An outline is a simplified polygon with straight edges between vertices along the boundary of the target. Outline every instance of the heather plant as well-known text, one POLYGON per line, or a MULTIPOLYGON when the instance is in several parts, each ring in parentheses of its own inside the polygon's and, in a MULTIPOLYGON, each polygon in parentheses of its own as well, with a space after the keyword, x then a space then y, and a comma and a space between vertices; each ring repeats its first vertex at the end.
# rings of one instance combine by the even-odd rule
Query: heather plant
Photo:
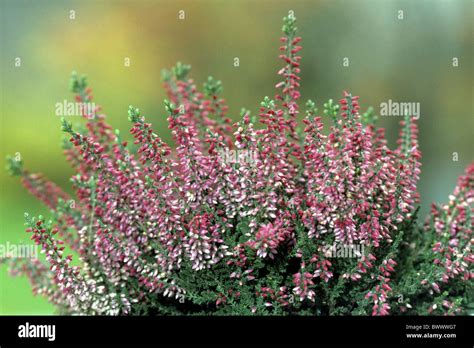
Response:
MULTIPOLYGON (((232 124, 222 92, 221 82, 209 77, 201 92, 189 76, 190 66, 180 63, 162 74, 168 97, 164 104, 175 145, 171 147, 160 138, 137 108, 130 106, 128 113, 133 141, 130 145, 107 122, 99 107, 82 109, 87 126, 78 132, 68 120, 62 119, 62 129, 70 138, 64 145, 64 152, 76 173, 71 180, 75 193, 73 198, 42 175, 29 173, 18 159, 8 158, 8 171, 20 178, 25 187, 51 209, 51 218, 25 216, 27 231, 45 255, 45 260, 7 260, 14 275, 23 274, 30 278, 34 293, 45 296, 64 314, 142 315, 147 314, 285 315, 289 314, 318 315, 457 314, 468 313, 473 301, 473 261, 472 247, 474 164, 469 166, 446 205, 434 205, 425 224, 418 223, 418 196, 416 188, 420 172, 420 155, 415 118, 408 115, 403 119, 397 147, 391 150, 372 110, 360 113, 358 97, 346 92, 338 102, 331 100, 323 104, 323 117, 319 114, 315 102, 308 100, 302 112, 300 100, 300 41, 294 16, 291 12, 284 20, 280 59, 284 62, 274 98, 264 97, 256 117, 244 108, 239 122, 232 124), (78 256, 78 263, 65 255, 66 245, 78 256), (304 130, 297 124, 300 114, 304 115, 304 130), (345 255, 348 248, 354 255, 345 255), (325 130, 323 123, 332 125, 325 130)), ((92 93, 85 78, 73 74, 70 85, 77 102, 87 106, 92 100, 92 93)))

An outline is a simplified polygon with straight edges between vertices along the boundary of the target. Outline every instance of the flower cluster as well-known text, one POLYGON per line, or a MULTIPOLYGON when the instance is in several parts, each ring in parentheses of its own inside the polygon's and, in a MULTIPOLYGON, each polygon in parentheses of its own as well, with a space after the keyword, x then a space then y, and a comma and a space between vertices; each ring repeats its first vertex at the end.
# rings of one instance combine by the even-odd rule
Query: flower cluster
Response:
POLYGON ((474 271, 472 267, 474 260, 474 254, 472 248, 474 243, 473 236, 474 210, 474 163, 466 169, 465 175, 459 177, 457 185, 454 190, 453 194, 449 196, 449 203, 441 206, 433 204, 430 215, 425 226, 425 231, 435 231, 434 236, 431 242, 432 248, 428 258, 434 266, 429 273, 425 271, 420 272, 422 279, 420 283, 426 287, 430 293, 440 294, 441 305, 434 303, 427 307, 427 312, 452 313, 459 313, 462 309, 459 302, 450 300, 454 292, 474 278, 474 271))
MULTIPOLYGON (((209 77, 202 92, 189 76, 190 66, 179 63, 162 74, 168 97, 164 104, 175 146, 165 144, 137 108, 130 106, 128 113, 133 144, 129 144, 107 122, 99 107, 90 114, 84 113, 86 128, 79 132, 65 119, 61 126, 69 139, 63 151, 77 174, 71 180, 76 196, 71 197, 41 175, 27 172, 20 161, 9 157, 9 168, 12 174, 20 176, 26 188, 51 209, 53 220, 26 217, 27 230, 46 255, 45 261, 11 263, 13 273, 27 274, 37 293, 45 295, 64 313, 81 314, 327 314, 362 314, 381 315, 410 312, 419 300, 419 308, 433 311, 443 284, 457 280, 456 293, 451 293, 440 304, 447 312, 462 311, 473 275, 472 233, 473 165, 460 181, 447 206, 435 207, 424 231, 428 237, 418 237, 416 222, 418 196, 416 186, 420 172, 420 157, 415 120, 407 114, 403 121, 397 149, 390 150, 371 110, 361 114, 358 97, 345 91, 338 103, 328 100, 320 117, 314 101, 307 101, 303 129, 298 128, 301 49, 294 16, 291 12, 284 20, 281 52, 282 68, 275 98, 264 97, 256 117, 242 109, 241 120, 233 124, 228 117, 221 82, 209 77), (336 258, 327 251, 337 245, 362 247, 354 257, 336 258), (415 262, 415 252, 409 244, 414 238, 422 241, 423 258, 415 262), (66 244, 80 259, 76 266, 71 266, 72 256, 64 256, 66 244), (239 156, 228 161, 221 153, 250 152, 252 157, 239 156), (329 118, 333 125, 325 130, 323 118, 329 118)), ((85 79, 73 74, 71 88, 79 102, 90 102, 93 97, 85 79)))

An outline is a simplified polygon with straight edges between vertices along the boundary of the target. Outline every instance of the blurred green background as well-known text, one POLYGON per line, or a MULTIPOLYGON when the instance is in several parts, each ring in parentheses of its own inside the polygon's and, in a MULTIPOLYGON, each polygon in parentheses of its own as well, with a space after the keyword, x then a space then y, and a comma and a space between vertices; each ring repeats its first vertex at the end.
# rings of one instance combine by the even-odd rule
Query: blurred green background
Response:
MULTIPOLYGON (((230 106, 230 117, 237 119, 241 106, 255 110, 264 95, 274 96, 280 62, 277 58, 282 17, 291 9, 295 11, 302 40, 302 101, 311 98, 320 105, 329 98, 339 99, 344 89, 359 95, 362 109, 372 105, 377 113, 380 104, 388 100, 421 103, 420 134, 423 167, 419 188, 422 199, 422 217, 427 213, 431 201, 442 202, 453 189, 457 177, 473 158, 473 1, 384 1, 370 0, 348 1, 255 1, 233 0, 165 1, 110 1, 15 1, 1 0, 1 51, 0 158, 19 152, 29 170, 43 173, 69 191, 68 179, 73 174, 62 155, 59 120, 55 113, 55 103, 72 98, 68 90, 68 80, 72 70, 87 74, 94 90, 95 102, 102 105, 110 123, 124 134, 128 131, 127 108, 131 104, 140 108, 165 140, 170 140, 163 104, 164 95, 159 72, 181 61, 192 65, 192 74, 200 86, 209 74, 223 81, 224 94, 230 106), (350 58, 350 67, 343 67, 343 57, 350 58), (459 58, 459 67, 452 67, 453 56, 459 58), (179 10, 185 10, 185 20, 178 19, 179 10), (240 65, 237 69, 233 64, 234 57, 239 57, 240 65), (21 67, 15 67, 16 57, 21 58, 21 67), (458 152, 459 160, 453 162, 453 152, 458 152), (130 60, 130 68, 123 65, 127 56, 130 60), (403 11, 404 19, 399 20, 399 9, 403 11), (75 19, 70 19, 71 10, 75 11, 75 19)), ((29 243, 23 224, 23 212, 36 213, 48 213, 33 197, 29 196, 17 180, 0 169, 0 243, 29 243)), ((0 314, 53 314, 55 309, 43 299, 33 296, 26 278, 10 278, 4 266, 0 266, 0 314)), ((379 122, 386 128, 390 144, 394 146, 398 131, 399 117, 382 117, 379 122)))

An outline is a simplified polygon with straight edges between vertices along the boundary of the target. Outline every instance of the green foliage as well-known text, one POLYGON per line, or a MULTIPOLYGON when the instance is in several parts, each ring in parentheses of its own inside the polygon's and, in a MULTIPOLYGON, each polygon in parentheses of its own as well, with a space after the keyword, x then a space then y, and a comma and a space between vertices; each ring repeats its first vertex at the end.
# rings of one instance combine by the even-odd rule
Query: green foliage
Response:
POLYGON ((20 156, 7 156, 6 160, 7 162, 6 168, 9 174, 13 176, 20 176, 24 173, 23 167, 23 163, 20 156))
POLYGON ((87 76, 83 75, 79 77, 77 73, 78 72, 73 71, 71 75, 70 82, 70 91, 77 94, 83 94, 85 91, 87 87, 87 76))
POLYGON ((222 91, 222 84, 220 80, 216 80, 211 76, 209 76, 207 81, 204 84, 204 94, 208 97, 216 96, 220 94, 222 91))
POLYGON ((128 117, 130 122, 135 123, 140 121, 141 120, 140 113, 139 109, 134 107, 131 105, 130 104, 128 111, 128 117))
POLYGON ((324 112, 323 110, 324 115, 330 116, 335 124, 337 123, 336 121, 338 116, 339 106, 337 103, 336 105, 332 99, 329 99, 328 102, 323 104, 324 108, 324 112))
POLYGON ((293 11, 289 11, 289 14, 283 18, 283 22, 284 22, 282 29, 283 33, 287 36, 291 38, 296 34, 297 30, 296 23, 296 19, 294 15, 293 11))

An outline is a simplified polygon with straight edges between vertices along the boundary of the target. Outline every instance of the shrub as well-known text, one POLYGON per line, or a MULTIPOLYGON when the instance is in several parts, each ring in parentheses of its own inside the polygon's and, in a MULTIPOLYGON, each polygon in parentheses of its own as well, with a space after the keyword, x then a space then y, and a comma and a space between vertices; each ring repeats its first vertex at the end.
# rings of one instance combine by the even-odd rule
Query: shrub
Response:
MULTIPOLYGON (((318 315, 453 314, 466 313, 472 300, 472 241, 474 164, 468 168, 446 206, 434 206, 424 226, 417 225, 418 199, 416 187, 420 171, 420 157, 415 120, 408 115, 403 119, 397 149, 389 149, 382 129, 375 126, 376 119, 371 110, 360 114, 358 98, 345 91, 338 104, 331 100, 324 104, 323 117, 331 120, 332 126, 325 132, 314 101, 307 101, 303 129, 298 128, 301 47, 293 14, 289 14, 284 20, 280 51, 283 64, 275 98, 264 97, 259 110, 260 127, 254 127, 258 119, 242 109, 240 121, 233 125, 226 115, 227 107, 221 96, 221 82, 209 77, 201 93, 189 75, 190 66, 179 63, 162 74, 168 97, 164 104, 176 146, 175 150, 163 142, 137 108, 130 106, 128 112, 134 144, 129 146, 106 122, 100 110, 83 109, 87 128, 78 133, 64 118, 61 127, 70 137, 70 143, 65 143, 64 153, 77 173, 71 180, 77 196, 72 198, 40 174, 31 174, 14 158, 8 158, 10 173, 20 176, 25 187, 52 210, 52 220, 25 214, 27 230, 46 255, 46 261, 9 260, 12 272, 29 276, 35 293, 46 296, 64 314, 117 314, 318 315), (79 256, 78 266, 71 265, 72 256, 64 256, 65 243, 79 256)), ((71 88, 78 102, 90 103, 93 97, 85 79, 73 74, 71 88)))

